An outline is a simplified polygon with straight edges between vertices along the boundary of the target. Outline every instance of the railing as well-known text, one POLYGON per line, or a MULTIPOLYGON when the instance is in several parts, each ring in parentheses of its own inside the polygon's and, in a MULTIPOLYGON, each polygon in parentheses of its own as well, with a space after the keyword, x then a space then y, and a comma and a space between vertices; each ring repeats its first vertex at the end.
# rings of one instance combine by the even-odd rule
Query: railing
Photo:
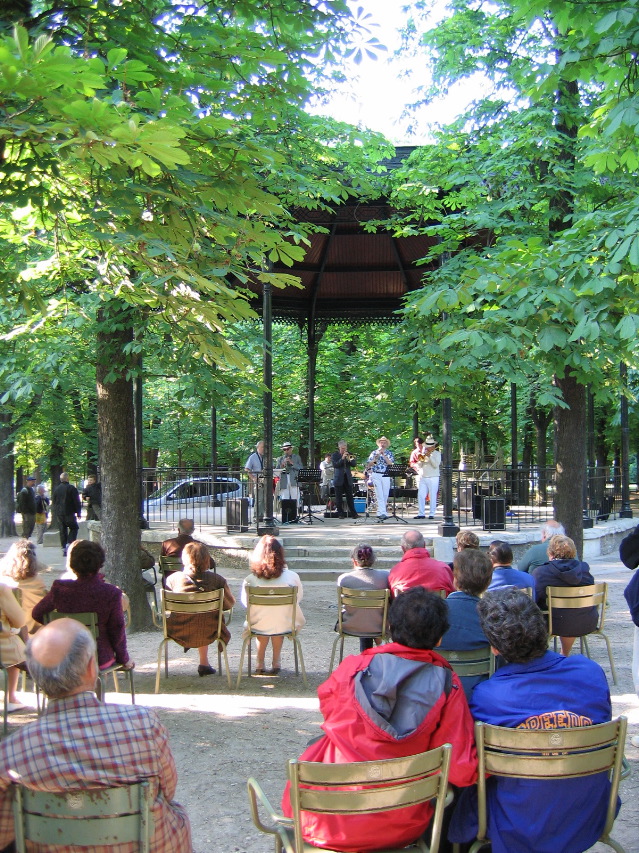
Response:
POLYGON ((208 468, 143 468, 140 475, 142 502, 142 512, 148 522, 169 522, 175 525, 182 518, 192 518, 197 525, 224 525, 226 521, 226 504, 229 499, 248 496, 248 479, 245 471, 231 471, 225 468, 214 469, 208 468))
MULTIPOLYGON (((554 468, 506 468, 499 469, 473 469, 461 471, 454 470, 452 474, 453 500, 453 513, 456 524, 461 527, 470 527, 480 525, 486 529, 498 530, 513 527, 519 530, 524 525, 543 522, 554 516, 554 498, 556 491, 556 472, 554 468)), ((593 467, 588 469, 584 497, 576 494, 574 499, 584 504, 584 517, 591 518, 594 522, 606 520, 611 516, 616 517, 621 505, 621 486, 614 474, 614 469, 606 467, 593 467)))

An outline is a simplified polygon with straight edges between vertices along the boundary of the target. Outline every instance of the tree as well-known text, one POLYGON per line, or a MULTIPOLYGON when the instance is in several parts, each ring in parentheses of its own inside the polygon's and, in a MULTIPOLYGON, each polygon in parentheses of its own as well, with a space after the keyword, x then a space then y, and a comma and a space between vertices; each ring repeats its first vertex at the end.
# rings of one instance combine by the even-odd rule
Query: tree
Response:
POLYGON ((586 134, 596 132, 601 145, 601 110, 610 112, 613 80, 630 73, 631 55, 611 51, 599 34, 610 5, 502 2, 491 4, 452 2, 448 18, 421 36, 435 71, 435 88, 440 91, 469 75, 484 73, 496 90, 453 126, 442 129, 434 145, 418 151, 398 179, 394 205, 415 211, 402 225, 405 234, 416 228, 437 236, 438 270, 426 276, 426 287, 407 301, 407 327, 429 329, 421 364, 446 388, 452 388, 458 377, 489 360, 495 370, 514 382, 546 376, 537 403, 554 405, 558 438, 556 511, 581 549, 581 499, 585 458, 585 386, 589 383, 604 385, 619 359, 634 363, 636 284, 630 243, 619 244, 623 233, 610 234, 611 223, 620 223, 635 200, 634 175, 616 159, 617 171, 603 183, 592 168, 601 164, 586 134), (604 76, 604 57, 617 68, 604 76))

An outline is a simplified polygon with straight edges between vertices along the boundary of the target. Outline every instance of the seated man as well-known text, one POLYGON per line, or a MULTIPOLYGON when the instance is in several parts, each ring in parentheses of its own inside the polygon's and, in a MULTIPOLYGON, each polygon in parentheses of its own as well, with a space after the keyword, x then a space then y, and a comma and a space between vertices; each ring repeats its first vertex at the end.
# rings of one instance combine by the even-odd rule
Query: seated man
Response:
MULTIPOLYGON (((536 730, 584 726, 611 720, 611 703, 606 677, 598 663, 579 655, 564 657, 547 649, 548 638, 543 614, 529 596, 516 589, 505 589, 486 594, 478 606, 481 626, 495 652, 501 654, 507 663, 488 680, 476 686, 469 702, 474 719, 498 726, 536 730)), ((488 780, 488 832, 494 853, 579 853, 594 845, 604 828, 609 794, 608 774, 604 773, 581 778, 543 781, 495 778, 488 780)), ((463 791, 456 809, 449 835, 450 841, 469 842, 477 832, 476 805, 470 791, 463 791)))
POLYGON ((496 540, 489 545, 488 556, 492 564, 492 578, 488 587, 488 591, 509 587, 513 587, 532 590, 533 598, 535 593, 535 583, 533 578, 525 572, 520 571, 512 567, 513 557, 512 549, 507 542, 496 540))
MULTIPOLYGON (((478 649, 489 645, 480 624, 477 606, 490 581, 492 573, 492 565, 487 555, 478 549, 470 548, 459 551, 455 556, 453 566, 455 591, 446 598, 450 627, 441 640, 441 648, 446 650, 467 651, 478 649)), ((468 700, 475 686, 488 678, 488 674, 482 675, 463 676, 460 680, 468 700)))
POLYGON ((429 551, 425 547, 425 539, 419 530, 408 530, 402 535, 401 546, 403 553, 402 559, 390 570, 389 583, 391 594, 395 596, 413 587, 420 586, 433 591, 444 590, 448 594, 454 591, 453 576, 450 567, 444 562, 431 558, 429 551))
MULTIPOLYGON (((393 599, 389 616, 393 642, 347 658, 318 689, 325 735, 309 745, 301 756, 301 760, 340 764, 415 755, 449 742, 453 747, 449 778, 451 785, 466 786, 475 783, 477 763, 472 722, 459 680, 446 661, 433 651, 448 627, 446 604, 442 599, 419 586, 393 599)), ((327 818, 305 813, 303 833, 306 840, 315 845, 360 853, 385 847, 400 847, 416 839, 426 830, 433 812, 433 807, 418 806, 393 811, 391 820, 385 812, 361 816, 327 818)), ((285 814, 292 814, 287 785, 282 804, 285 814)))
MULTIPOLYGON (((50 700, 43 716, 22 728, 0 743, 0 850, 14 839, 10 785, 16 773, 23 784, 33 790, 59 791, 130 784, 145 779, 151 786, 153 832, 150 845, 152 850, 191 853, 190 824, 185 810, 173 800, 177 781, 175 763, 168 744, 168 733, 154 711, 138 705, 102 704, 94 693, 97 676, 95 644, 89 631, 76 620, 64 618, 53 622, 39 629, 27 644, 26 659, 31 675, 50 700)), ((133 848, 129 843, 108 847, 114 853, 128 853, 133 848)))
POLYGON ((540 533, 541 542, 531 546, 524 554, 518 562, 518 570, 532 574, 535 568, 546 562, 548 558, 547 551, 548 540, 555 535, 564 535, 565 531, 564 526, 558 522, 552 519, 547 521, 541 526, 540 533))
MULTIPOLYGON (((195 527, 195 523, 193 519, 180 519, 178 522, 178 536, 164 540, 161 547, 160 556, 181 557, 182 552, 186 544, 198 541, 194 539, 193 534, 195 527)), ((210 556, 210 569, 215 572, 216 566, 214 558, 210 556)))

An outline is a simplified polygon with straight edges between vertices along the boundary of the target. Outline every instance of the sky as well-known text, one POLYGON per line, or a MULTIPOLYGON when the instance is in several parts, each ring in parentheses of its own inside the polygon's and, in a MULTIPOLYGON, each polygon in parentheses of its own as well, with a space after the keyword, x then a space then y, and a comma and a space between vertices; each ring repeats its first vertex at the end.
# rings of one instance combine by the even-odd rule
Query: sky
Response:
POLYGON ((418 100, 417 87, 429 83, 426 67, 406 56, 397 55, 401 44, 399 31, 407 16, 401 8, 408 5, 408 0, 361 0, 348 4, 355 10, 361 7, 378 26, 373 32, 388 51, 379 53, 379 59, 375 61, 365 58, 359 66, 351 62, 346 70, 348 81, 328 104, 311 107, 313 112, 384 133, 395 144, 421 144, 432 138, 431 129, 434 123, 453 119, 480 94, 479 87, 466 82, 464 87, 450 93, 445 100, 421 109, 409 116, 404 115, 406 105, 418 100), (416 125, 413 133, 408 130, 411 124, 416 125))

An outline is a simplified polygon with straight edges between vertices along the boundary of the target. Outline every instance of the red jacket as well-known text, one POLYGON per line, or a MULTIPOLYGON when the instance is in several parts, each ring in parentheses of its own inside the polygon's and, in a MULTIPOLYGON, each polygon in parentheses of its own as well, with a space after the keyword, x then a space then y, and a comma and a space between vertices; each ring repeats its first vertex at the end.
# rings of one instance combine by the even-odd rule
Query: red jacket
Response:
MULTIPOLYGON (((334 673, 318 689, 325 735, 307 748, 301 756, 302 760, 326 763, 344 763, 386 759, 417 754, 447 743, 453 747, 449 781, 456 786, 469 786, 477 780, 477 763, 472 720, 463 691, 456 673, 442 674, 439 670, 450 670, 449 663, 433 651, 412 648, 393 643, 368 650, 359 655, 347 657, 334 673), (435 700, 425 698, 430 694, 417 679, 426 679, 434 689, 435 700)), ((344 816, 303 815, 303 835, 308 842, 318 846, 362 853, 392 846, 401 847, 415 840, 425 831, 433 813, 432 805, 419 805, 387 813, 344 816)), ((288 784, 281 802, 285 815, 292 816, 288 784)))
POLYGON ((391 569, 389 576, 389 584, 393 597, 415 586, 421 586, 433 591, 444 589, 448 594, 454 591, 452 571, 446 563, 431 558, 429 551, 425 548, 413 548, 404 553, 400 562, 391 569))

